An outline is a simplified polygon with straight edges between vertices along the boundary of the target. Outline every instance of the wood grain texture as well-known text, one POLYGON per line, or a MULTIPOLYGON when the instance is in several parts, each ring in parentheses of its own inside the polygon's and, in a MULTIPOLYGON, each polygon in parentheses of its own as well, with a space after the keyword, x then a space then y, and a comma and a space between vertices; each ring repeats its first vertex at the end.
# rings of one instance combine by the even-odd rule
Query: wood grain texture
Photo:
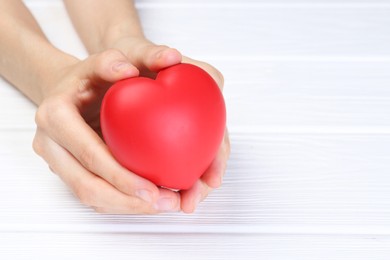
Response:
POLYGON ((7 133, 3 130, 0 140, 0 167, 2 187, 0 191, 0 255, 6 259, 26 259, 33 255, 40 258, 79 259, 84 258, 105 259, 111 255, 118 259, 133 257, 144 259, 182 257, 189 259, 260 259, 329 259, 329 257, 343 259, 386 259, 390 253, 389 184, 386 170, 390 145, 390 136, 351 135, 248 135, 232 134, 233 153, 223 187, 211 195, 194 215, 170 214, 155 216, 120 216, 96 214, 78 202, 56 176, 52 175, 42 161, 32 154, 31 148, 25 145, 32 140, 32 132, 17 132, 7 133))
MULTIPOLYGON (((325 4, 344 6, 344 5, 359 6, 363 4, 368 5, 380 5, 390 3, 386 0, 342 0, 344 1, 336 0, 246 0, 242 1, 232 0, 200 0, 196 1, 190 0, 134 0, 138 4, 149 4, 153 5, 162 4, 176 4, 178 7, 181 4, 190 4, 197 5, 195 4, 212 5, 216 4, 221 5, 230 5, 234 4, 239 5, 252 5, 250 4, 269 5, 276 4, 282 7, 292 5, 301 6, 302 4, 306 5, 310 4, 322 6, 320 5, 327 5, 325 4)), ((26 0, 29 2, 49 1, 51 0, 26 0)))
MULTIPOLYGON (((230 8, 218 13, 217 20, 214 15, 214 8, 182 8, 179 13, 175 8, 154 8, 148 7, 140 10, 146 33, 159 42, 158 37, 164 37, 161 41, 166 42, 213 64, 224 73, 226 80, 225 94, 228 107, 228 122, 231 127, 257 127, 258 131, 327 132, 369 132, 389 133, 390 105, 388 92, 390 61, 386 53, 389 48, 386 40, 388 27, 382 26, 389 23, 389 9, 385 8, 352 9, 348 8, 289 8, 285 9, 271 8, 253 8, 244 6, 237 10, 230 8), (181 20, 182 16, 197 16, 197 9, 202 10, 201 21, 208 26, 196 23, 174 23, 176 19, 181 20), (227 24, 230 33, 222 33, 220 21, 236 23, 232 27, 227 24), (250 31, 263 29, 278 35, 270 37, 260 31, 256 33, 250 31), (192 46, 200 47, 199 52, 189 50, 192 46), (246 46, 237 48, 237 39, 246 46), (280 44, 270 44, 272 40, 279 41, 280 44), (287 48, 290 54, 286 54, 281 48, 287 48), (274 54, 268 47, 277 48, 274 54), (314 37, 313 30, 322 37, 314 37), (302 35, 305 39, 296 39, 297 35, 302 35), (192 43, 187 39, 201 39, 192 43), (308 53, 310 49, 315 49, 316 53, 308 53), (224 37, 236 37, 227 41, 224 37), (261 111, 273 111, 272 115, 261 111), (274 12, 283 12, 273 17, 274 12), (315 25, 320 21, 324 23, 320 26, 315 25), (298 34, 290 30, 295 29, 299 30, 298 34), (175 12, 175 20, 170 16, 175 12), (280 24, 280 29, 272 27, 280 24), (282 26, 282 22, 291 27, 282 26), (384 51, 381 56, 377 51, 384 51), (269 46, 262 45, 268 41, 269 46), (210 34, 207 38, 201 35, 210 34), (357 52, 345 55, 350 51, 357 52), (374 45, 366 41, 374 41, 374 45), (259 24, 252 24, 249 20, 259 24), (341 36, 343 43, 339 43, 341 36), (214 42, 209 44, 208 39, 214 42)), ((52 42, 60 48, 82 58, 86 54, 72 27, 60 1, 53 1, 38 5, 32 0, 32 9, 52 42), (61 34, 57 33, 62 27, 61 34)), ((19 102, 20 95, 14 93, 10 96, 0 95, 1 104, 18 103, 16 111, 1 110, 0 117, 6 122, 0 127, 29 127, 32 116, 31 107, 19 102), (23 118, 19 124, 13 122, 11 118, 23 118), (14 113, 14 116, 7 116, 3 113, 14 113)), ((7 91, 0 87, 0 92, 7 91)))
POLYGON ((180 8, 148 8, 140 9, 140 14, 144 22, 145 33, 153 40, 174 46, 191 56, 200 56, 209 55, 214 57, 239 56, 259 57, 264 56, 295 56, 299 55, 352 57, 381 56, 389 56, 390 52, 388 47, 390 27, 381 26, 390 23, 390 8, 298 8, 248 7, 244 6, 224 7, 224 6, 212 8, 191 6, 180 8), (188 17, 193 17, 197 22, 193 22, 188 17), (180 35, 180 39, 175 39, 176 35, 180 35), (171 19, 173 14, 176 19, 171 19), (155 26, 156 22, 160 26, 155 26))
MULTIPOLYGON (((219 60, 210 61, 224 73, 226 82, 224 91, 228 112, 228 124, 232 131, 254 128, 261 132, 276 132, 355 133, 390 133, 390 66, 390 62, 356 62, 272 61, 243 61, 237 60, 233 63, 219 60)), ((24 128, 33 129, 34 106, 25 101, 25 97, 15 90, 10 88, 5 82, 0 82, 0 108, 0 118, 2 123, 0 129, 7 129, 24 128), (13 104, 13 109, 5 109, 13 104)))
MULTIPOLYGON (((379 58, 389 57, 390 52, 388 47, 390 27, 382 26, 390 23, 390 7, 370 5, 366 8, 336 7, 321 7, 302 6, 287 8, 268 6, 248 6, 241 4, 226 7, 222 5, 210 6, 184 6, 167 4, 155 6, 139 6, 139 12, 142 20, 146 35, 158 43, 172 45, 190 56, 227 58, 247 56, 252 57, 274 56, 281 57, 294 57, 305 55, 333 58, 354 58, 358 57, 365 58, 372 56, 379 58)), ((41 2, 27 1, 51 40, 59 47, 77 55, 84 56, 84 49, 78 39, 70 38, 73 31, 68 18, 65 13, 61 1, 45 1, 41 2), (65 29, 58 34, 58 27, 65 29)))
POLYGON ((3 161, 0 167, 0 182, 3 186, 0 192, 0 206, 4 211, 0 216, 0 231, 74 231, 81 230, 99 232, 149 232, 240 233, 329 233, 390 234, 390 184, 387 170, 390 151, 390 135, 316 135, 232 134, 232 156, 223 187, 212 194, 200 207, 197 213, 192 215, 172 214, 157 216, 117 216, 93 214, 91 210, 81 205, 55 176, 50 173, 46 165, 34 155, 30 147, 33 132, 13 132, 0 136, 0 157, 3 161))
POLYGON ((33 255, 41 259, 128 259, 187 259, 191 260, 206 259, 214 260, 219 259, 246 259, 250 260, 267 259, 290 259, 297 260, 328 259, 329 255, 342 255, 344 259, 369 259, 386 260, 390 250, 388 246, 390 242, 389 237, 383 236, 378 237, 366 236, 345 236, 271 235, 258 236, 244 235, 229 236, 214 234, 133 234, 129 233, 113 235, 114 234, 64 233, 57 235, 49 233, 4 233, 0 238, 0 243, 3 247, 3 256, 9 259, 28 259, 33 255), (29 243, 23 248, 18 247, 21 234, 29 243))
MULTIPOLYGON (((226 84, 224 93, 228 110, 228 122, 231 132, 232 152, 223 186, 208 197, 194 214, 164 214, 157 216, 131 216, 101 215, 82 205, 65 186, 32 151, 35 106, 5 81, 0 82, 0 259, 62 258, 127 259, 174 259, 388 259, 390 252, 390 54, 390 3, 386 0, 365 1, 361 0, 258 0, 235 1, 231 0, 166 0, 138 0, 137 4, 146 33, 154 41, 176 47, 190 56, 208 61, 223 72, 226 84)), ((66 14, 61 1, 43 0, 26 0, 51 41, 61 49, 81 58, 87 55, 66 14)))

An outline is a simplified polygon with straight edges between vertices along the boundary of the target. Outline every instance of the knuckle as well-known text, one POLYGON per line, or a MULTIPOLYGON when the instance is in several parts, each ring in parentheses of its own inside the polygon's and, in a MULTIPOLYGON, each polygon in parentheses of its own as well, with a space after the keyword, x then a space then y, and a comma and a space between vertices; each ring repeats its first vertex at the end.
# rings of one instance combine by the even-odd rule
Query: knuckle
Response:
POLYGON ((42 157, 49 165, 48 166, 49 170, 54 174, 58 175, 58 174, 54 168, 55 168, 55 165, 50 165, 48 160, 48 156, 49 152, 46 150, 48 150, 47 146, 49 145, 45 142, 45 140, 42 136, 42 134, 39 129, 38 129, 34 137, 32 144, 33 151, 38 155, 42 157))
POLYGON ((45 129, 51 125, 54 121, 60 117, 62 117, 64 112, 64 107, 65 109, 66 105, 62 99, 58 98, 49 98, 42 102, 42 103, 37 110, 36 114, 35 115, 35 122, 37 126, 43 129, 45 129))
POLYGON ((35 122, 38 127, 44 128, 47 124, 48 113, 47 108, 47 104, 46 106, 47 101, 44 101, 38 108, 36 113, 35 116, 35 122))
POLYGON ((39 155, 40 156, 42 156, 44 153, 44 147, 43 143, 41 139, 38 135, 37 133, 34 138, 32 143, 32 147, 35 153, 39 155))
POLYGON ((139 53, 139 57, 137 57, 141 60, 146 58, 145 57, 151 62, 155 60, 154 59, 158 58, 159 56, 164 50, 169 49, 169 47, 165 45, 158 45, 150 44, 146 44, 144 45, 143 45, 139 53))
POLYGON ((96 54, 94 62, 94 68, 97 73, 102 73, 108 70, 112 63, 113 62, 117 60, 123 60, 124 58, 124 54, 120 51, 116 49, 108 49, 100 53, 96 54))

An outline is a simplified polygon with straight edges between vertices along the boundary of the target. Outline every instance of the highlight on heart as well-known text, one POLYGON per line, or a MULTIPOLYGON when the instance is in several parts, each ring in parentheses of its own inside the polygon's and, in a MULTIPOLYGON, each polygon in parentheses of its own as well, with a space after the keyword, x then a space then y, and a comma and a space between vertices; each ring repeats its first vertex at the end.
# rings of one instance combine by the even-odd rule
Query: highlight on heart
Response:
POLYGON ((159 72, 155 80, 143 77, 138 77, 122 80, 114 84, 106 93, 103 100, 101 110, 101 126, 104 139, 115 158, 126 168, 160 186, 178 190, 189 189, 208 167, 214 158, 222 141, 226 122, 226 112, 224 100, 221 91, 210 75, 200 68, 194 65, 181 63, 167 68, 159 72))

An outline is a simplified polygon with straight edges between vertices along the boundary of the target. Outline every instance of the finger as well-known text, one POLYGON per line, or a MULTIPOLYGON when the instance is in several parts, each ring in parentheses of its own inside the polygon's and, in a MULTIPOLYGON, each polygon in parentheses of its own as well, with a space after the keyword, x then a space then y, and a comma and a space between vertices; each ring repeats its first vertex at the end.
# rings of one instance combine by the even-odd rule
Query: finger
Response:
POLYGON ((182 55, 181 54, 178 50, 164 46, 151 46, 153 47, 148 47, 145 51, 144 61, 144 65, 150 70, 156 72, 164 68, 180 63, 182 59, 182 55))
POLYGON ((190 189, 186 190, 180 191, 181 197, 181 208, 184 213, 193 213, 200 202, 204 200, 207 196, 213 189, 201 180, 199 179, 190 189))
POLYGON ((129 49, 128 56, 132 63, 136 65, 142 72, 144 76, 150 77, 154 77, 156 72, 167 67, 180 63, 182 59, 182 55, 178 50, 162 45, 156 45, 150 42, 134 40, 133 41, 127 42, 126 46, 122 46, 122 48, 129 49))
POLYGON ((138 70, 123 53, 118 50, 111 49, 100 53, 92 55, 82 62, 77 68, 76 76, 90 80, 96 85, 103 85, 108 82, 112 83, 119 80, 131 77, 138 76, 139 72, 138 70))
POLYGON ((80 165, 74 157, 63 148, 48 137, 42 130, 38 130, 34 142, 34 147, 40 146, 36 151, 46 160, 52 170, 59 175, 62 180, 69 186, 72 191, 80 200, 85 205, 98 208, 109 208, 113 212, 119 212, 129 214, 137 214, 141 213, 146 214, 151 214, 157 212, 152 205, 138 198, 127 195, 119 191, 102 179, 93 174, 80 165))
MULTIPOLYGON (((221 145, 215 158, 209 167, 203 175, 202 178, 210 187, 216 188, 221 185, 223 176, 225 172, 227 161, 230 154, 230 145, 229 136, 226 128, 223 141, 221 145)), ((204 62, 198 61, 185 56, 183 56, 183 63, 193 64, 203 69, 210 74, 217 83, 222 92, 224 83, 224 77, 219 71, 209 64, 204 62)))
POLYGON ((38 111, 36 119, 37 123, 55 142, 59 144, 72 154, 87 170, 99 176, 127 195, 136 196, 148 202, 155 202, 159 193, 158 188, 151 182, 129 171, 120 165, 113 157, 101 138, 89 126, 80 115, 76 108, 72 108, 69 104, 58 99, 53 100, 48 100, 41 105, 38 111), (60 122, 66 122, 65 124, 60 122))
MULTIPOLYGON (((169 212, 176 212, 180 211, 181 207, 180 206, 180 196, 178 193, 164 189, 161 189, 160 194, 160 196, 156 203, 152 206, 156 211, 160 213, 169 212), (173 198, 171 193, 175 193, 174 194, 173 198)), ((108 208, 102 207, 93 207, 95 211, 99 213, 110 214, 128 214, 128 210, 127 209, 117 208, 113 208, 109 206, 108 208)))
POLYGON ((201 179, 209 186, 215 189, 216 188, 220 187, 221 183, 222 185, 222 180, 224 172, 226 168, 226 157, 221 146, 217 155, 209 167, 202 176, 201 179))
POLYGON ((218 188, 222 184, 222 180, 226 170, 227 163, 230 153, 230 144, 229 135, 227 129, 226 129, 222 143, 215 158, 209 167, 202 176, 201 179, 209 186, 213 188, 218 188))
POLYGON ((208 169, 205 173, 189 190, 181 191, 181 205, 183 212, 188 213, 192 213, 200 202, 203 201, 212 190, 220 185, 226 168, 226 163, 230 154, 230 143, 228 131, 229 130, 225 129, 225 133, 223 141, 216 158, 208 169))
POLYGON ((159 196, 154 206, 155 209, 160 212, 175 212, 180 211, 181 207, 180 208, 181 202, 181 198, 179 193, 178 192, 174 192, 170 190, 162 188, 160 188, 159 191, 159 196))

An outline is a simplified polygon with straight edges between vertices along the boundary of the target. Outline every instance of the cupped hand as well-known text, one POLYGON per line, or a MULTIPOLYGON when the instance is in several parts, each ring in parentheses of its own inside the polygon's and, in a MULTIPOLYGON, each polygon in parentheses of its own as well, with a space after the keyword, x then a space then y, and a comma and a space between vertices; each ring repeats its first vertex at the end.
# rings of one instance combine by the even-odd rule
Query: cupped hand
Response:
MULTIPOLYGON (((217 83, 222 92, 224 81, 222 74, 211 65, 204 62, 195 60, 188 57, 182 56, 178 50, 161 45, 156 45, 143 38, 128 37, 120 40, 112 47, 122 51, 139 70, 141 75, 154 78, 158 71, 165 68, 182 62, 193 64, 200 67, 210 74, 210 75, 217 83)), ((230 153, 230 143, 227 128, 224 137, 218 152, 215 158, 209 167, 199 180, 188 190, 180 191, 181 199, 181 208, 184 212, 189 213, 193 212, 196 208, 200 201, 204 200, 211 191, 221 185, 230 153)))
MULTIPOLYGON (((45 90, 44 99, 37 110, 36 117, 37 130, 33 143, 33 148, 48 164, 51 170, 58 175, 70 188, 83 204, 87 205, 99 212, 118 214, 151 214, 161 212, 180 210, 180 197, 178 193, 161 188, 122 167, 112 156, 101 137, 99 115, 101 102, 104 94, 112 83, 125 78, 137 76, 139 71, 124 54, 117 50, 110 50, 91 56, 83 61, 77 61, 56 75, 50 75, 52 84, 45 90)), ((186 195, 182 197, 186 200, 186 195)))

